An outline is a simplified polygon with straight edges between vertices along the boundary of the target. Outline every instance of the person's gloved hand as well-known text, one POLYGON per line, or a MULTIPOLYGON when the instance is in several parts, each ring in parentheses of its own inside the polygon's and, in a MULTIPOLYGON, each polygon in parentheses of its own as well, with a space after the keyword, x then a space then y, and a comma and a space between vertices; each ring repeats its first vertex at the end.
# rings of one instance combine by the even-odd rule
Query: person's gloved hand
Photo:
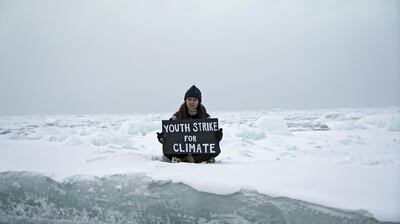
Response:
POLYGON ((217 140, 220 141, 221 141, 223 136, 223 129, 221 128, 216 132, 217 140))
POLYGON ((161 133, 157 132, 157 138, 160 143, 163 144, 165 136, 165 135, 162 131, 161 133))

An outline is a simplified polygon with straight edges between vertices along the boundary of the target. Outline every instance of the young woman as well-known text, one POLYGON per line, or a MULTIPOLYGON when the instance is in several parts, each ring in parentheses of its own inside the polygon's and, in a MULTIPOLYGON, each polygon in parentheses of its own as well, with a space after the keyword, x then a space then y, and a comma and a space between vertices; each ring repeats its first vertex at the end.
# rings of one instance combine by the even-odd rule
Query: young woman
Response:
MULTIPOLYGON (((180 107, 178 111, 169 119, 172 120, 180 120, 203 119, 207 119, 211 116, 206 112, 206 108, 201 104, 202 98, 201 91, 194 85, 186 91, 184 98, 184 103, 180 107)), ((204 154, 165 154, 163 155, 173 162, 182 162, 199 163, 205 161, 209 163, 213 163, 216 161, 212 155, 204 154)), ((157 133, 157 136, 160 143, 163 143, 164 137, 164 133, 157 133)), ((222 133, 222 129, 217 130, 217 138, 219 142, 222 138, 223 134, 222 133)))

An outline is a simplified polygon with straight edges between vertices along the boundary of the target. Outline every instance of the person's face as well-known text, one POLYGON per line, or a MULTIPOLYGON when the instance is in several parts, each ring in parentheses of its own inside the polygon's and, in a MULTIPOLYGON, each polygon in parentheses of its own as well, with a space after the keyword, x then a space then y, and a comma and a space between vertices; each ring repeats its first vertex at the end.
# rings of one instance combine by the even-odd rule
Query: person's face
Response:
POLYGON ((188 97, 185 102, 186 102, 186 106, 190 109, 196 109, 199 103, 199 100, 197 98, 193 97, 188 97))

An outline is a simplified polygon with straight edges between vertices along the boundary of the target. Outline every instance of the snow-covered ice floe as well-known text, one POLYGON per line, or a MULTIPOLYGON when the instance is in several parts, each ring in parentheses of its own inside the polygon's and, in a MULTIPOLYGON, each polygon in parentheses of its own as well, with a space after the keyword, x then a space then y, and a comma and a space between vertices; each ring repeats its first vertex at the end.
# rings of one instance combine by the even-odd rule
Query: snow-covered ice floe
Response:
POLYGON ((225 136, 221 143, 221 153, 215 164, 170 164, 163 159, 160 145, 156 139, 156 132, 161 130, 161 120, 169 118, 170 114, 54 115, 40 116, 12 116, 0 117, 0 223, 50 223, 56 220, 67 223, 75 222, 88 223, 174 223, 178 222, 201 223, 376 223, 383 221, 400 222, 400 107, 380 108, 290 111, 288 110, 228 112, 213 113, 212 117, 218 117, 225 136))
POLYGON ((335 223, 362 223, 369 224, 380 223, 366 211, 348 211, 319 205, 283 197, 271 197, 252 191, 240 191, 227 195, 221 195, 198 191, 184 184, 158 181, 154 181, 145 176, 115 175, 99 178, 71 178, 61 183, 55 181, 50 178, 38 174, 23 172, 5 172, 0 174, 1 205, 0 216, 0 223, 53 223, 56 219, 58 223, 197 223, 335 223))

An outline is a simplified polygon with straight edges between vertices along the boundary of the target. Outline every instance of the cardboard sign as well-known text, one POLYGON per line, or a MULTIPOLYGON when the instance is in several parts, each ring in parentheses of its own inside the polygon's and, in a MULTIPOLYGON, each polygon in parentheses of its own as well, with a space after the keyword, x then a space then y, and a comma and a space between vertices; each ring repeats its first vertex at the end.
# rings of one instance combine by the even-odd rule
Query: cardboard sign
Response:
POLYGON ((172 121, 174 120, 162 120, 162 131, 165 135, 163 146, 163 150, 164 154, 209 154, 218 155, 220 151, 219 143, 217 139, 218 123, 218 119, 212 119, 190 120, 172 121))

